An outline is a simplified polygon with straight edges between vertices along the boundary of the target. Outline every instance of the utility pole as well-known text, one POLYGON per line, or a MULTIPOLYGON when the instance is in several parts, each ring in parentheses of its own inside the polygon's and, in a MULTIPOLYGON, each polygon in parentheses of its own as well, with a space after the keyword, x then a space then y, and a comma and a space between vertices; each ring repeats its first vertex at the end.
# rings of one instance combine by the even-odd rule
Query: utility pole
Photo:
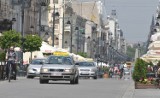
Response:
POLYGON ((53 26, 52 30, 53 28, 52 40, 52 45, 54 48, 54 34, 55 30, 54 32, 55 26, 55 14, 56 16, 55 11, 55 5, 54 3, 53 15, 53 26))
POLYGON ((72 32, 73 34, 72 29, 72 22, 73 24, 72 17, 73 19, 72 14, 72 12, 70 16, 71 16, 71 17, 70 30, 71 36, 70 49, 70 53, 72 53, 72 32))
MULTIPOLYGON (((38 32, 39 38, 41 36, 41 4, 39 3, 39 32, 38 32)), ((40 1, 39 1, 40 2, 40 1)))
POLYGON ((64 29, 65 25, 64 20, 65 14, 64 16, 65 7, 64 0, 63 1, 63 22, 62 35, 62 48, 64 48, 64 29))
POLYGON ((77 30, 77 55, 79 51, 79 30, 77 30))
POLYGON ((21 48, 22 54, 21 53, 22 57, 22 61, 20 62, 22 67, 23 65, 23 56, 24 44, 23 46, 24 42, 24 8, 25 4, 24 0, 22 0, 21 9, 22 13, 21 11, 22 17, 21 15, 22 20, 21 23, 22 21, 21 26, 21 34, 22 38, 21 42, 22 40, 22 44, 21 48))

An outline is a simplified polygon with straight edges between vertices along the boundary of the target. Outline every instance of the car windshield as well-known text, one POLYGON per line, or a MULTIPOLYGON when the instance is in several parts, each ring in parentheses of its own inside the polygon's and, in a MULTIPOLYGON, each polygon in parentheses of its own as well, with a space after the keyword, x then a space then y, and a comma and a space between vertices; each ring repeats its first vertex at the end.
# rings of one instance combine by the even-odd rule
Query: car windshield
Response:
POLYGON ((31 62, 31 64, 38 65, 40 65, 44 63, 45 61, 45 59, 33 59, 31 62))
POLYGON ((78 65, 81 67, 82 66, 87 67, 91 67, 96 66, 91 62, 80 62, 75 64, 78 65))
POLYGON ((73 65, 72 60, 70 57, 56 56, 51 56, 46 60, 46 64, 53 64, 66 65, 73 65))

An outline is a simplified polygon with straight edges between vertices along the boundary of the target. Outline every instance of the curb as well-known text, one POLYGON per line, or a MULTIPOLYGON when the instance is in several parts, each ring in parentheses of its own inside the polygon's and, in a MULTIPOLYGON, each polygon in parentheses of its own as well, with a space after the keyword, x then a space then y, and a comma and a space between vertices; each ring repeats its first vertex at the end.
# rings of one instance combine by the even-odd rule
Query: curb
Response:
POLYGON ((123 96, 121 97, 124 98, 133 98, 133 95, 135 90, 134 86, 134 82, 132 82, 128 87, 125 92, 123 96))

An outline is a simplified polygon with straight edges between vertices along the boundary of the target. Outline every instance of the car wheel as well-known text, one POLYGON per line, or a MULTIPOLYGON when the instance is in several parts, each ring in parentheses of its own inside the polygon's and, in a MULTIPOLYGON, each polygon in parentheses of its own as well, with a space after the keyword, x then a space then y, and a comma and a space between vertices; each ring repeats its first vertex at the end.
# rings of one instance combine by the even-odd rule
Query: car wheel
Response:
POLYGON ((33 76, 27 76, 28 79, 33 79, 35 77, 33 76))
POLYGON ((79 77, 77 75, 75 82, 75 84, 79 84, 79 77))
POLYGON ((75 79, 74 78, 70 80, 70 84, 75 84, 75 79))
POLYGON ((50 80, 45 80, 41 79, 39 80, 40 84, 48 83, 49 81, 50 80))
POLYGON ((97 76, 94 76, 93 79, 97 79, 97 76))

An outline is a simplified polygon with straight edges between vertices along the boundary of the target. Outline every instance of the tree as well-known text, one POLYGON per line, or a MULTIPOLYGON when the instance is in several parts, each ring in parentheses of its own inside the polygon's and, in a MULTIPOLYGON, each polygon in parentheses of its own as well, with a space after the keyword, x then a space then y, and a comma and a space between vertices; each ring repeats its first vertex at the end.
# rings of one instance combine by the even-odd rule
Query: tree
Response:
POLYGON ((0 36, 0 47, 6 51, 6 49, 9 49, 9 47, 14 46, 20 46, 21 38, 21 37, 20 33, 17 32, 13 30, 9 30, 11 31, 6 31, 2 33, 2 36, 0 36))
POLYGON ((141 59, 139 58, 137 58, 134 68, 133 75, 132 73, 133 80, 137 82, 138 81, 141 79, 145 79, 146 78, 147 70, 147 63, 141 59))
POLYGON ((24 47, 23 51, 26 52, 31 52, 31 60, 32 58, 32 52, 35 51, 39 51, 42 44, 42 39, 37 35, 28 35, 24 37, 25 39, 24 43, 23 44, 23 49, 24 47))
POLYGON ((5 51, 1 50, 0 51, 0 61, 5 61, 5 57, 6 55, 5 51))
POLYGON ((134 58, 135 52, 135 48, 130 46, 127 46, 127 54, 130 58, 134 58))
POLYGON ((78 52, 77 54, 85 58, 87 57, 87 53, 82 52, 78 52))

